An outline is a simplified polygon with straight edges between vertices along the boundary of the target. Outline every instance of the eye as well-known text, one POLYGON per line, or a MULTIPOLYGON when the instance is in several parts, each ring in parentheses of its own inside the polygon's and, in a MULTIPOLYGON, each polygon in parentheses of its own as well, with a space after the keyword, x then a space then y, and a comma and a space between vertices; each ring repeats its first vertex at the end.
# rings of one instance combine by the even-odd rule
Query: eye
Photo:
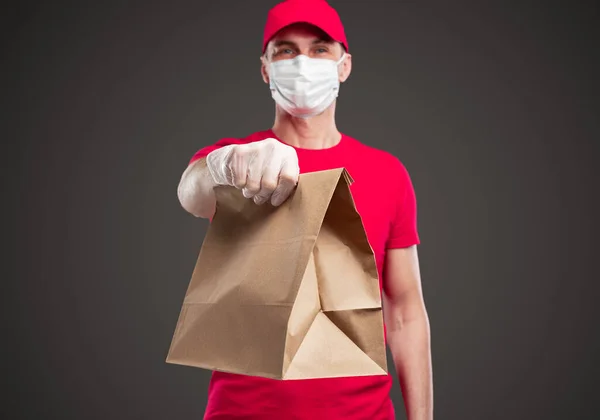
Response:
POLYGON ((282 49, 277 51, 276 55, 282 55, 289 54, 293 54, 293 50, 290 48, 284 48, 282 49))
POLYGON ((316 48, 315 52, 319 54, 323 54, 328 52, 328 49, 324 47, 320 47, 316 48))

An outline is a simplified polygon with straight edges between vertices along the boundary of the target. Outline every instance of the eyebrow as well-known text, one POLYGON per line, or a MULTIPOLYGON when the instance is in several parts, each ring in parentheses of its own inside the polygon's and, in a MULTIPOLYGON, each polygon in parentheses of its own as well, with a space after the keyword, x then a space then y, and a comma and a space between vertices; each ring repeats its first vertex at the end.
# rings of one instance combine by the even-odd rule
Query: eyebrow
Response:
MULTIPOLYGON (((274 47, 287 46, 297 46, 297 44, 291 41, 287 40, 278 40, 273 43, 274 47)), ((334 42, 333 40, 325 38, 320 38, 313 41, 311 45, 322 44, 330 44, 334 42)))

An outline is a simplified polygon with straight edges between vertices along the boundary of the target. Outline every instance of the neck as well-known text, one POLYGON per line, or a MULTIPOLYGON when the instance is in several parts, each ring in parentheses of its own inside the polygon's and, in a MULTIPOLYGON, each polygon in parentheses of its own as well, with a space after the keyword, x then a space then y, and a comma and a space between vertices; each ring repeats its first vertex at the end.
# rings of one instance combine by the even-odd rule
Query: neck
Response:
POLYGON ((341 139, 341 134, 336 127, 334 115, 335 113, 335 102, 321 114, 307 119, 294 117, 281 109, 277 105, 275 121, 272 130, 277 137, 289 145, 300 148, 309 149, 324 149, 332 147, 338 144, 341 139))

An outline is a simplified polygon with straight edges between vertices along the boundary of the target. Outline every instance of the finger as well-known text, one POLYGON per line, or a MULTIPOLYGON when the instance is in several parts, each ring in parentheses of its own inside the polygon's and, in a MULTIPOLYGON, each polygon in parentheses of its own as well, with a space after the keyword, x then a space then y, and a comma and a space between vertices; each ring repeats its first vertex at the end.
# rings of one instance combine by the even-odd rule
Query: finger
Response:
POLYGON ((239 189, 245 187, 247 180, 248 167, 249 157, 252 151, 245 147, 241 146, 235 148, 232 153, 229 164, 229 168, 231 175, 232 185, 239 189))
POLYGON ((271 203, 275 206, 281 205, 289 196, 297 185, 299 176, 299 169, 296 161, 285 161, 279 175, 278 185, 271 195, 271 203))
POLYGON ((266 202, 271 196, 276 189, 278 185, 278 181, 281 165, 276 165, 270 164, 265 167, 262 177, 261 182, 261 186, 260 190, 255 197, 255 204, 262 204, 266 202))
POLYGON ((259 152, 255 152, 250 155, 248 163, 247 170, 247 177, 245 186, 242 190, 244 197, 248 198, 252 198, 260 191, 261 187, 261 180, 263 175, 264 165, 264 158, 259 152))

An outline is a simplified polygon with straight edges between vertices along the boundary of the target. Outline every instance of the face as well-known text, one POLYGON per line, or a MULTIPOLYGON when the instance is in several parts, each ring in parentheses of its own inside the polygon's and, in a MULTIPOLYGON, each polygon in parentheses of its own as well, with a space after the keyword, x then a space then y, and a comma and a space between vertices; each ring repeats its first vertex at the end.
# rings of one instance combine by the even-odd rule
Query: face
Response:
MULTIPOLYGON (((280 31, 268 44, 265 53, 261 58, 261 72, 265 83, 269 83, 268 72, 268 67, 269 63, 281 60, 290 59, 302 54, 312 58, 316 58, 327 59, 336 61, 339 60, 344 52, 344 47, 339 43, 333 40, 326 34, 318 28, 310 24, 298 23, 289 26, 280 31)), ((347 54, 339 68, 339 78, 340 82, 344 82, 349 76, 351 71, 351 54, 347 54)))

